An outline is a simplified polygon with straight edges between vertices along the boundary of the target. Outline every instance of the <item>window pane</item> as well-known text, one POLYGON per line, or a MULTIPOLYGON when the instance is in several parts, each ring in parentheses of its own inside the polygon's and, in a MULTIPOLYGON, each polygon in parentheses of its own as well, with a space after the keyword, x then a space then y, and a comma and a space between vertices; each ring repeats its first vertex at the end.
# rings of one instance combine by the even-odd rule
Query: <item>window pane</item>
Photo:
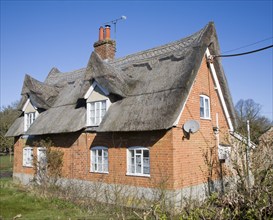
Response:
POLYGON ((143 150, 143 157, 149 157, 149 150, 143 150))
POLYGON ((108 172, 108 163, 105 163, 103 166, 103 170, 104 172, 108 172))
POLYGON ((92 159, 91 163, 92 163, 91 169, 93 172, 96 171, 96 151, 94 150, 92 150, 92 156, 91 161, 92 159))
POLYGON ((30 149, 29 161, 29 165, 32 165, 33 157, 33 149, 30 149))
POLYGON ((128 172, 131 173, 135 173, 135 161, 134 154, 134 150, 129 150, 129 159, 128 164, 129 162, 128 167, 128 172))
POLYGON ((108 159, 104 159, 103 164, 103 170, 104 172, 108 172, 108 159))
POLYGON ((150 174, 150 168, 149 167, 145 167, 144 165, 143 169, 143 173, 146 174, 150 174))
POLYGON ((102 107, 101 108, 102 110, 106 110, 106 100, 105 100, 101 102, 102 107))
POLYGON ((94 125, 95 123, 95 103, 90 103, 90 121, 91 125, 94 125))
POLYGON ((96 171, 100 172, 104 171, 102 169, 102 164, 100 163, 98 163, 98 170, 96 171))
POLYGON ((204 107, 204 98, 202 97, 200 97, 200 107, 204 107))
POLYGON ((38 154, 38 160, 40 167, 45 167, 47 162, 46 154, 46 150, 44 149, 38 149, 39 153, 38 154))
POLYGON ((100 107, 101 109, 100 105, 101 103, 100 102, 96 102, 95 105, 95 123, 96 125, 100 123, 100 107))
POLYGON ((149 174, 150 173, 150 169, 149 158, 144 158, 143 161, 143 170, 144 174, 149 174))
POLYGON ((104 116, 106 112, 106 101, 107 100, 101 102, 101 115, 100 122, 104 116))
POLYGON ((207 99, 205 99, 205 106, 206 112, 206 116, 208 119, 210 114, 209 113, 209 100, 207 99))
POLYGON ((204 117, 204 101, 203 97, 200 97, 200 117, 204 117))
POLYGON ((96 163, 92 163, 92 170, 93 172, 97 171, 97 164, 96 163))
POLYGON ((149 150, 143 150, 143 173, 146 174, 150 174, 150 163, 149 154, 149 150))
POLYGON ((103 156, 106 158, 108 158, 108 150, 103 150, 103 156))
POLYGON ((142 173, 141 168, 142 166, 141 162, 142 164, 141 159, 141 155, 136 155, 136 173, 142 173))

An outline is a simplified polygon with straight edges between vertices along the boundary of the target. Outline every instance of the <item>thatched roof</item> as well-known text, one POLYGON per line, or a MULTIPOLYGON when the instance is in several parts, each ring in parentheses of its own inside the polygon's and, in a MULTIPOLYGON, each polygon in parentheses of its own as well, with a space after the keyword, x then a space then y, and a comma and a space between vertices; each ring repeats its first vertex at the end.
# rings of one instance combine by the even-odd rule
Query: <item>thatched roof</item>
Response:
MULTIPOLYGON (((47 109, 46 111, 42 112, 28 130, 26 134, 36 135, 54 133, 59 133, 72 132, 86 128, 86 105, 80 104, 84 95, 94 80, 103 87, 108 90, 111 96, 116 96, 118 101, 112 103, 99 127, 95 130, 99 132, 124 131, 142 131, 168 129, 172 127, 180 112, 199 69, 206 50, 208 46, 212 54, 219 54, 219 46, 213 22, 198 32, 186 38, 158 47, 121 58, 106 62, 101 59, 94 51, 91 55, 87 67, 79 70, 67 73, 62 73, 54 67, 50 72, 44 83, 36 81, 28 76, 26 76, 22 92, 24 102, 28 96, 36 107, 47 109)), ((219 59, 215 59, 214 63, 218 77, 231 118, 235 119, 235 113, 231 97, 225 76, 219 59)))
POLYGON ((11 126, 5 135, 6 137, 19 136, 23 134, 24 134, 24 117, 22 116, 18 118, 17 118, 11 126))

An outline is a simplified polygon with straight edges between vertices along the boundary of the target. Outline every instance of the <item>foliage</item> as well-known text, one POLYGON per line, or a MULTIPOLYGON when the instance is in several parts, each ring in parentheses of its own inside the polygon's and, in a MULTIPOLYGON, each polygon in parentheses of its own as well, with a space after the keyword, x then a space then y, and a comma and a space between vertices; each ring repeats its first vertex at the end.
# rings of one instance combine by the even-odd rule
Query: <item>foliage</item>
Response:
POLYGON ((262 108, 260 104, 256 103, 251 99, 244 100, 240 99, 237 103, 235 107, 236 109, 238 126, 237 129, 238 132, 245 136, 247 136, 247 128, 246 123, 248 119, 250 123, 250 130, 251 138, 254 143, 258 144, 258 139, 262 133, 263 134, 271 125, 272 127, 272 122, 267 118, 263 116, 261 116, 261 110, 262 108))
POLYGON ((43 139, 33 144, 37 147, 43 147, 45 150, 45 154, 46 156, 45 160, 40 161, 39 162, 35 156, 33 161, 35 173, 34 177, 34 181, 43 187, 51 187, 55 185, 60 177, 61 177, 63 164, 63 157, 64 153, 57 148, 52 147, 53 145, 51 140, 49 139, 43 139))
POLYGON ((245 158, 244 149, 245 145, 242 143, 234 143, 232 144, 238 147, 234 149, 236 157, 233 158, 231 165, 235 172, 233 177, 237 177, 235 184, 230 190, 223 195, 213 194, 201 204, 193 206, 189 205, 185 207, 181 210, 180 217, 182 219, 273 219, 273 184, 272 186, 273 178, 273 136, 271 139, 261 143, 259 147, 253 150, 251 160, 252 158, 252 163, 250 165, 250 179, 251 184, 249 186, 247 179, 247 174, 246 170, 243 166, 245 162, 244 158, 245 158))
POLYGON ((5 137, 5 135, 9 128, 15 120, 20 114, 20 112, 16 110, 17 102, 14 103, 6 107, 2 107, 0 113, 0 151, 2 151, 13 147, 13 138, 9 138, 5 137))

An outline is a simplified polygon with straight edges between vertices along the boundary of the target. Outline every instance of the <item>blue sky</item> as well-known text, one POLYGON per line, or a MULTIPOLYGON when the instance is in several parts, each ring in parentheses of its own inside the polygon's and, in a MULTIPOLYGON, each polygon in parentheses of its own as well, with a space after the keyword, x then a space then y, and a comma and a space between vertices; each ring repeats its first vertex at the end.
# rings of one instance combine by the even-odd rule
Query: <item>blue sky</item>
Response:
MULTIPOLYGON (((136 52, 154 47, 183 38, 201 29, 210 21, 214 21, 215 23, 222 53, 266 39, 266 40, 257 44, 227 53, 238 53, 258 49, 272 44, 273 28, 272 1, 264 1, 257 1, 114 1, 1 1, 1 106, 5 106, 19 99, 23 81, 25 74, 29 74, 38 80, 43 81, 52 67, 56 67, 62 72, 75 70, 86 66, 90 55, 93 50, 93 44, 98 38, 98 30, 101 24, 124 15, 127 16, 127 20, 118 22, 116 35, 117 45, 116 57, 121 57, 136 52)), ((273 120, 273 93, 272 48, 267 50, 244 56, 222 59, 223 65, 235 105, 239 99, 247 99, 251 98, 256 102, 262 105, 262 114, 273 120)))

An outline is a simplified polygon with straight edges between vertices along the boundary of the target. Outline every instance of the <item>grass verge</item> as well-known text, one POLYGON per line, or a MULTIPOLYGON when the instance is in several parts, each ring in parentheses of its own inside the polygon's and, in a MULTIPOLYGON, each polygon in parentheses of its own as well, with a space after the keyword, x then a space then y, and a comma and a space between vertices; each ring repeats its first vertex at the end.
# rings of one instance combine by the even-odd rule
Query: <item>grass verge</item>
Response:
POLYGON ((13 156, 10 157, 9 155, 1 155, 0 158, 0 171, 12 171, 13 165, 13 156))
POLYGON ((64 219, 91 219, 85 217, 88 216, 87 211, 81 209, 75 205, 73 203, 54 198, 53 199, 43 198, 38 198, 27 191, 23 188, 13 183, 11 178, 0 179, 0 219, 12 219, 16 216, 20 218, 20 220, 27 219, 31 220, 32 219, 38 220, 55 219, 61 220, 64 219))

